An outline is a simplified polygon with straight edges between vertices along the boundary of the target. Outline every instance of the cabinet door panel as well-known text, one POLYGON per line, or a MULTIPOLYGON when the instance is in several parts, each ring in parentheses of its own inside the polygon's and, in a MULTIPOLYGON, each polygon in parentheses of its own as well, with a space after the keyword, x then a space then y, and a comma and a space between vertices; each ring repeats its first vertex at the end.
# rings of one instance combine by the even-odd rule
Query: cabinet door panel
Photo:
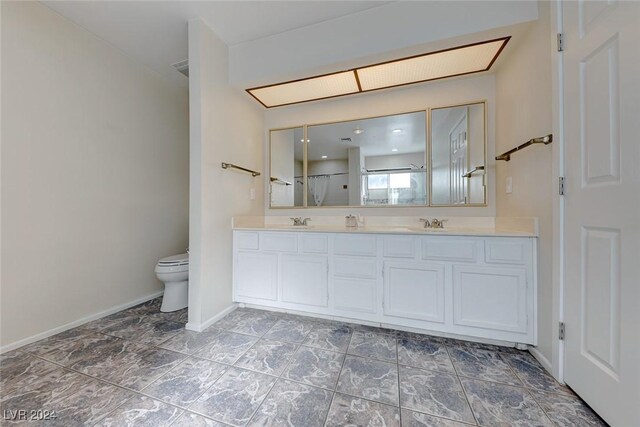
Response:
POLYGON ((375 280, 371 280, 350 278, 334 278, 332 295, 333 305, 334 309, 343 311, 352 312, 369 313, 374 314, 378 312, 377 283, 375 280))
POLYGON ((476 262, 477 258, 478 244, 478 240, 472 239, 444 236, 438 237, 427 237, 422 239, 422 258, 426 260, 457 261, 461 261, 476 262))
POLYGON ((376 271, 378 267, 376 259, 372 258, 337 256, 333 258, 333 273, 335 276, 350 277, 373 279, 376 277, 376 271))
POLYGON ((384 262, 384 315, 444 323, 444 264, 432 263, 402 262, 384 262))
POLYGON ((416 250, 416 239, 412 236, 385 236, 383 240, 383 256, 389 258, 414 258, 416 250))
POLYGON ((273 300, 277 300, 277 274, 278 258, 277 254, 272 254, 256 252, 247 252, 239 251, 236 256, 235 269, 235 287, 237 296, 260 299, 273 300))
POLYGON ((454 325, 469 326, 511 332, 527 332, 527 314, 526 295, 527 289, 526 270, 522 268, 467 266, 468 265, 455 265, 453 277, 454 303, 454 325))
POLYGON ((281 259, 281 276, 282 302, 323 307, 327 307, 328 283, 327 267, 328 263, 327 258, 323 256, 305 255, 283 255, 281 259))

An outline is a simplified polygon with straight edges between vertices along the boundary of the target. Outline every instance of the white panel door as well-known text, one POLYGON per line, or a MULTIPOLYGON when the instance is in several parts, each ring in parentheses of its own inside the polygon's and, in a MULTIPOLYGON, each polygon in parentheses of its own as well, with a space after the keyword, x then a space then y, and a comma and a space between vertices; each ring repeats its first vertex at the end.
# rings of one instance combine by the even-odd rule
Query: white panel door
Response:
POLYGON ((455 265, 453 269, 453 312, 454 324, 458 326, 468 326, 501 331, 526 333, 528 328, 527 319, 527 272, 525 268, 515 268, 511 267, 455 265))
POLYGON ((249 252, 237 251, 234 274, 235 280, 235 293, 236 297, 256 299, 277 300, 277 279, 278 255, 271 253, 249 252))
POLYGON ((445 277, 443 263, 393 262, 384 262, 384 315, 442 323, 444 323, 444 285, 445 277))
POLYGON ((640 426, 640 91, 640 1, 569 1, 563 3, 563 22, 565 34, 564 73, 565 150, 567 185, 565 200, 565 317, 566 329, 564 379, 600 416, 613 426, 640 426))
POLYGON ((281 260, 281 301, 286 303, 320 307, 326 307, 328 303, 328 264, 327 257, 314 255, 282 255, 281 260))

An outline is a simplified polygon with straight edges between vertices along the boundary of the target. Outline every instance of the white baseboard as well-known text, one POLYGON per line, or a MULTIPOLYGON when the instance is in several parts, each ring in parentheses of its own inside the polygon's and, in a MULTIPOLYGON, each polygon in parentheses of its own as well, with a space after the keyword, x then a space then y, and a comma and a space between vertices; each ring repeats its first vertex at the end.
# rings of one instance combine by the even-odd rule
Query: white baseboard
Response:
POLYGON ((540 364, 552 375, 553 369, 552 370, 552 365, 548 359, 535 347, 530 346, 529 351, 540 364))
POLYGON ((63 325, 34 335, 4 346, 0 347, 0 354, 19 348, 32 343, 49 337, 98 319, 115 313, 156 298, 162 295, 164 291, 160 291, 135 300, 103 311, 77 320, 63 325))
POLYGON ((200 323, 193 322, 189 322, 185 325, 185 329, 197 332, 202 332, 210 326, 224 317, 238 308, 238 305, 234 303, 230 306, 211 318, 204 322, 200 323))

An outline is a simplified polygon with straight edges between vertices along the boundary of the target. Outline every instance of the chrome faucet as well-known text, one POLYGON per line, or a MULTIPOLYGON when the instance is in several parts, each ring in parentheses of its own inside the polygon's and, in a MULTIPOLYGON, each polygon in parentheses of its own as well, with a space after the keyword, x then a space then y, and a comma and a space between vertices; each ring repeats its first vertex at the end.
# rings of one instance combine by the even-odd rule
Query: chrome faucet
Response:
POLYGON ((293 225, 296 226, 308 226, 308 221, 312 220, 309 218, 305 218, 297 217, 295 218, 293 217, 289 218, 293 221, 293 225))
POLYGON ((426 219, 422 218, 418 220, 424 223, 424 228, 441 229, 445 228, 444 227, 444 223, 448 220, 444 219, 440 220, 440 219, 435 218, 430 221, 426 219))

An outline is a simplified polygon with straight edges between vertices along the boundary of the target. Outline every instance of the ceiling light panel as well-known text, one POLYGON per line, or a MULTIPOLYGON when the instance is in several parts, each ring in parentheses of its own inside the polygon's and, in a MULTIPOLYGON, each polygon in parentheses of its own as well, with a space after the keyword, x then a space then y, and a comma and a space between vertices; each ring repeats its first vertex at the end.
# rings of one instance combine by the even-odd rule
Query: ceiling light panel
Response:
POLYGON ((248 89, 248 92, 266 107, 273 107, 326 98, 350 94, 359 92, 359 88, 355 75, 353 71, 346 71, 337 73, 258 88, 248 89))
POLYGON ((488 70, 510 38, 504 38, 427 54, 356 69, 362 90, 366 91, 438 79, 488 70))

